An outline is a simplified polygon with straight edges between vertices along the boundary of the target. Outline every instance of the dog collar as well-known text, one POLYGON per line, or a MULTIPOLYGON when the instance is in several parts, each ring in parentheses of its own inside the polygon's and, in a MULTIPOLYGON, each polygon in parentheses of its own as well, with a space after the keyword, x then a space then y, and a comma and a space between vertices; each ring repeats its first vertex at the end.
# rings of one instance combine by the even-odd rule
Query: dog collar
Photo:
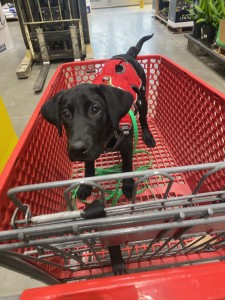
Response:
MULTIPOLYGON (((116 151, 118 147, 123 140, 125 136, 121 131, 116 131, 111 128, 109 133, 108 135, 109 137, 105 145, 104 151, 105 153, 111 151, 116 151)), ((137 147, 138 141, 138 126, 137 121, 133 112, 131 111, 133 110, 129 110, 129 116, 131 117, 133 130, 134 136, 134 140, 133 151, 135 152, 137 147)))
POLYGON ((105 145, 104 151, 105 153, 110 152, 116 151, 118 147, 124 139, 125 136, 122 131, 119 131, 113 130, 107 141, 105 145))

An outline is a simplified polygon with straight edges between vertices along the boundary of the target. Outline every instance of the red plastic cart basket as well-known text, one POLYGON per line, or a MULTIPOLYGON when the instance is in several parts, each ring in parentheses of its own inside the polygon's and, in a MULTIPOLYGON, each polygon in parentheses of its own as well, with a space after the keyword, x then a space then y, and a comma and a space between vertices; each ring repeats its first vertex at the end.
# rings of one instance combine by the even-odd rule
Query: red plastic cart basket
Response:
MULTIPOLYGON (((140 136, 138 144, 139 149, 146 150, 136 154, 133 159, 134 169, 146 164, 152 164, 148 170, 128 173, 100 176, 84 179, 97 187, 94 197, 100 197, 104 203, 104 197, 96 191, 105 189, 114 190, 115 180, 130 177, 135 177, 137 190, 147 186, 141 194, 134 194, 131 202, 122 196, 115 207, 107 203, 105 209, 107 217, 98 219, 85 220, 79 212, 66 210, 71 190, 80 183, 83 176, 82 163, 71 164, 67 157, 65 132, 61 139, 56 129, 45 121, 39 113, 42 104, 59 91, 84 82, 92 82, 103 66, 104 60, 68 63, 60 66, 53 77, 31 118, 0 178, 0 211, 1 215, 0 250, 1 264, 32 276, 50 284, 112 276, 112 271, 107 247, 117 244, 121 245, 122 254, 129 274, 144 271, 152 271, 147 276, 154 286, 154 275, 164 276, 162 271, 154 271, 161 269, 168 269, 165 274, 165 286, 167 282, 166 275, 170 273, 169 268, 181 275, 186 270, 184 266, 204 262, 204 266, 192 267, 196 277, 210 266, 206 263, 224 260, 225 214, 224 194, 225 180, 224 172, 225 144, 224 136, 225 124, 225 96, 203 82, 165 57, 156 55, 138 57, 145 70, 147 78, 148 122, 157 144, 156 148, 147 150, 140 136)), ((106 167, 114 165, 120 161, 119 153, 103 154, 96 162, 96 167, 106 167)), ((218 264, 211 264, 211 275, 218 271, 218 264)), ((130 281, 145 275, 127 275, 130 281)), ((109 280, 109 285, 115 282, 116 278, 109 280)), ((78 203, 80 209, 84 208, 83 203, 78 203)), ((117 279, 121 286, 124 279, 117 279)), ((191 274, 192 266, 186 271, 191 274)), ((220 290, 221 294, 213 295, 225 295, 224 291, 220 290)), ((97 289, 98 281, 93 282, 97 289)))

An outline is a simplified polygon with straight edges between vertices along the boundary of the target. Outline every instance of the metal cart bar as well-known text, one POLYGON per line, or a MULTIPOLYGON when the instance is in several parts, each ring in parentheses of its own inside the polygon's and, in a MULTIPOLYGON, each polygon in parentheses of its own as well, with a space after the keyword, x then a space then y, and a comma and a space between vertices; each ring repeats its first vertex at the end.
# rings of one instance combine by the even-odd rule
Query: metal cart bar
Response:
MULTIPOLYGON (((186 166, 170 168, 165 168, 157 170, 152 170, 132 172, 124 173, 99 176, 84 178, 82 180, 78 179, 73 179, 55 182, 42 183, 17 187, 10 189, 7 194, 8 196, 13 202, 21 211, 26 212, 27 208, 26 209, 16 195, 18 193, 39 190, 56 188, 57 187, 63 187, 68 186, 74 184, 84 184, 91 181, 96 182, 124 179, 135 177, 137 178, 140 177, 147 176, 146 178, 164 173, 170 174, 177 173, 181 173, 195 171, 205 170, 209 169, 217 171, 225 168, 225 162, 217 162, 219 163, 199 164, 201 165, 186 166)), ((201 186, 205 179, 205 178, 200 180, 201 186)), ((165 192, 168 193, 169 191, 165 192)))

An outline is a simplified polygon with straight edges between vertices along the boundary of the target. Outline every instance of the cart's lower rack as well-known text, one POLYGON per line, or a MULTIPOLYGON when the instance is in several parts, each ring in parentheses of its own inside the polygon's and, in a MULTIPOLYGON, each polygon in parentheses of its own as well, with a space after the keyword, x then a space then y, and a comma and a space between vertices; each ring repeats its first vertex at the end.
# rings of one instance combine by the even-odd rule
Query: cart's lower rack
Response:
POLYGON ((33 276, 34 272, 37 279, 50 283, 90 278, 106 276, 112 273, 109 246, 120 245, 122 256, 128 272, 142 271, 148 269, 158 269, 208 261, 223 260, 225 256, 225 216, 224 187, 222 186, 215 191, 207 191, 203 188, 210 176, 216 176, 225 169, 225 162, 214 163, 150 170, 138 172, 124 173, 101 176, 17 187, 10 190, 7 194, 17 207, 12 219, 12 224, 16 229, 0 232, 0 263, 8 267, 15 265, 21 269, 27 270, 27 275, 33 276), (93 185, 100 193, 97 198, 104 212, 104 217, 90 219, 86 211, 69 211, 46 215, 32 216, 29 206, 21 202, 18 195, 26 192, 63 187, 66 204, 72 209, 69 196, 72 189, 79 185, 84 183, 93 185), (111 207, 105 203, 104 182, 111 180, 128 178, 135 177, 135 186, 132 199, 124 205, 111 207), (150 184, 153 176, 165 176, 167 184, 163 189, 162 197, 140 202, 136 193, 140 184, 147 180, 150 184), (191 193, 184 183, 180 184, 180 191, 183 187, 184 194, 178 195, 173 193, 174 177, 180 173, 182 177, 185 173, 192 174, 197 172, 202 175, 191 193))
MULTIPOLYGON (((22 229, 17 229, 0 234, 1 241, 12 243, 0 244, 0 254, 7 255, 12 261, 16 258, 26 262, 39 263, 40 268, 48 266, 60 269, 64 280, 77 280, 104 276, 111 274, 110 259, 107 246, 120 244, 128 272, 165 268, 171 266, 178 266, 202 262, 225 260, 225 203, 217 203, 198 206, 185 207, 172 210, 165 210, 159 209, 154 212, 148 211, 145 207, 143 212, 139 211, 135 213, 90 220, 79 219, 75 221, 55 222, 44 225, 37 225, 22 229)), ((215 196, 205 198, 210 204, 210 198, 215 201, 215 196)), ((204 195, 199 195, 200 202, 204 199, 204 195)))
POLYGON ((225 260, 225 217, 224 186, 220 190, 199 192, 208 178, 224 170, 225 162, 207 164, 137 172, 109 175, 69 181, 40 184, 15 188, 10 190, 8 194, 13 201, 25 214, 25 220, 17 220, 14 214, 13 219, 13 224, 20 227, 13 230, 5 231, 0 233, 0 263, 6 266, 19 261, 29 266, 29 274, 37 270, 37 278, 48 283, 57 280, 65 281, 101 277, 111 274, 109 246, 120 245, 124 262, 128 272, 142 271, 149 269, 159 269, 174 266, 179 266, 201 262, 225 260), (70 190, 81 183, 88 183, 100 190, 99 200, 95 200, 101 204, 105 217, 89 219, 85 211, 70 211, 53 214, 37 216, 32 216, 26 205, 20 202, 17 193, 46 188, 67 187, 64 192, 65 199, 68 205, 70 190), (121 178, 136 177, 136 183, 132 200, 129 204, 112 207, 105 206, 104 197, 104 190, 101 184, 108 180, 117 178, 121 178), (136 202, 136 192, 138 188, 138 184, 159 174, 168 178, 168 184, 165 188, 164 197, 150 201, 136 202), (173 186, 173 177, 175 173, 200 172, 203 174, 196 186, 190 194, 178 196, 170 193, 173 186), (49 279, 53 271, 54 277, 49 279), (38 265, 38 269, 33 264, 38 265))

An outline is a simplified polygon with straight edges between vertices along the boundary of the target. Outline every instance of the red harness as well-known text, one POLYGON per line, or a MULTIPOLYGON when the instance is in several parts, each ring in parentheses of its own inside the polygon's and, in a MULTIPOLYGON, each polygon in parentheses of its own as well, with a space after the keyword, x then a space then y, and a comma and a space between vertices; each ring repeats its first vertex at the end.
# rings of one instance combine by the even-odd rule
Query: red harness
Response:
MULTIPOLYGON (((140 89, 142 83, 140 78, 137 74, 136 71, 131 64, 126 61, 122 58, 120 59, 118 58, 107 61, 102 69, 101 73, 94 79, 93 84, 105 84, 113 86, 124 90, 132 94, 133 98, 133 105, 132 109, 134 109, 134 106, 137 100, 137 94, 132 87, 137 87, 135 88, 140 89), (120 66, 118 67, 122 70, 116 73, 116 67, 120 66)), ((128 134, 132 126, 132 121, 130 115, 126 114, 119 122, 119 129, 125 133, 123 134, 128 134)))

